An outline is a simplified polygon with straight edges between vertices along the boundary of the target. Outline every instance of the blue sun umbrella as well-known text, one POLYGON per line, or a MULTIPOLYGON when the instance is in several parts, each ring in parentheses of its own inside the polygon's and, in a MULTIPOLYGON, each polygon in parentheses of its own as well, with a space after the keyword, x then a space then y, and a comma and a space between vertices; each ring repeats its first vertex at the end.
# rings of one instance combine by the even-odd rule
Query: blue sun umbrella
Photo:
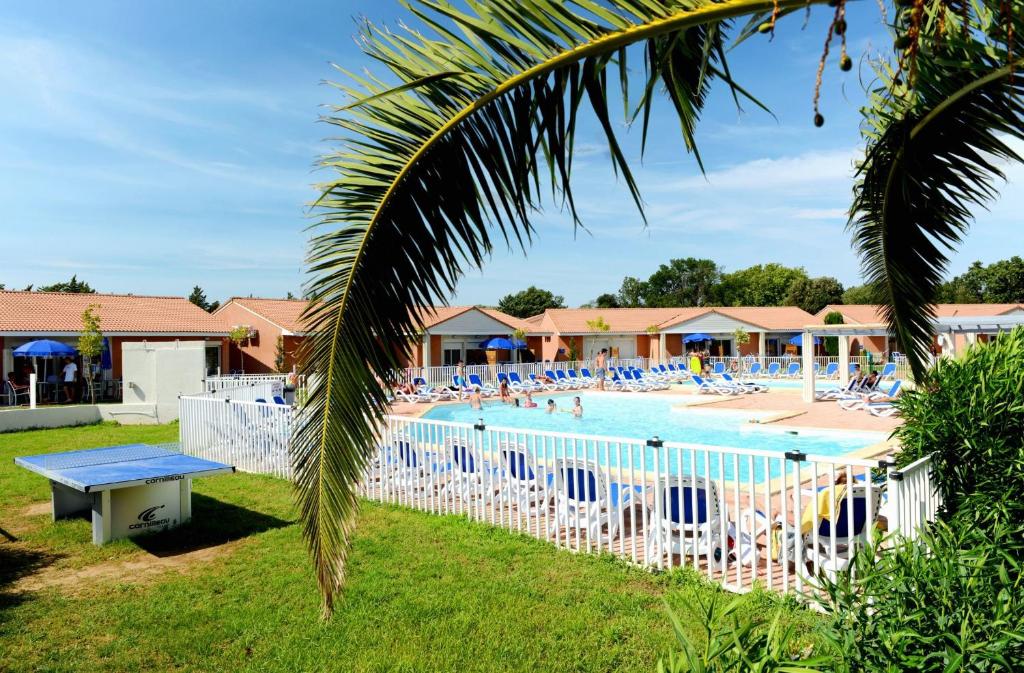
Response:
POLYGON ((103 349, 101 355, 101 369, 108 370, 112 369, 112 358, 109 340, 105 336, 103 339, 103 349))
MULTIPOLYGON (((802 347, 803 343, 803 334, 798 334, 790 339, 788 343, 791 345, 798 346, 802 347)), ((813 337, 813 345, 820 345, 822 342, 819 337, 813 337)))
POLYGON ((47 358, 69 356, 73 356, 78 353, 75 349, 63 343, 46 339, 42 339, 29 342, 15 349, 12 354, 16 357, 38 357, 47 358))
POLYGON ((511 339, 500 337, 493 337, 477 344, 481 349, 488 350, 517 350, 524 349, 528 346, 525 342, 515 339, 511 339))
POLYGON ((711 336, 707 334, 703 333, 694 333, 686 336, 683 340, 684 343, 705 342, 713 340, 711 336))

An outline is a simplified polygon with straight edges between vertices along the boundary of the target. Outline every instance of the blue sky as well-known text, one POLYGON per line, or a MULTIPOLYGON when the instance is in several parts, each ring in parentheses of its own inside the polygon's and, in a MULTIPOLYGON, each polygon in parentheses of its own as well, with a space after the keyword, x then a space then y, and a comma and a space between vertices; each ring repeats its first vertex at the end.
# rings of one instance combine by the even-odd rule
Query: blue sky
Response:
MULTIPOLYGON (((331 130, 317 120, 323 104, 341 101, 322 81, 339 76, 330 63, 358 71, 370 65, 353 42, 357 16, 394 25, 401 13, 397 2, 109 2, 7 3, 0 8, 0 171, 0 234, 5 250, 0 279, 9 288, 50 283, 77 274, 101 291, 182 295, 199 283, 213 299, 235 295, 280 296, 301 291, 308 204, 316 196, 313 185, 329 176, 315 169, 315 158, 329 147, 331 130)), ((656 107, 647 156, 636 171, 647 205, 647 228, 611 171, 600 131, 593 122, 581 126, 575 188, 587 231, 574 231, 567 216, 551 207, 536 220, 540 235, 527 256, 500 248, 483 271, 469 271, 453 302, 493 304, 503 294, 533 284, 552 289, 573 306, 618 288, 624 275, 645 277, 671 257, 711 257, 730 270, 770 261, 803 266, 813 275, 834 275, 847 285, 859 282, 858 266, 843 228, 859 138, 860 56, 889 48, 874 2, 851 6, 849 36, 855 71, 841 74, 833 58, 827 66, 821 108, 828 122, 822 130, 811 126, 813 82, 828 17, 819 9, 803 31, 801 15, 782 21, 773 44, 760 35, 731 52, 733 75, 772 109, 775 118, 747 103, 739 114, 723 86, 715 89, 697 136, 708 175, 682 149, 677 123, 667 105, 656 107)), ((1001 201, 980 217, 965 246, 953 258, 954 273, 978 259, 988 262, 1021 253, 1018 213, 1024 211, 1024 171, 1014 167, 1001 201)), ((636 135, 622 126, 632 155, 637 156, 636 135)))

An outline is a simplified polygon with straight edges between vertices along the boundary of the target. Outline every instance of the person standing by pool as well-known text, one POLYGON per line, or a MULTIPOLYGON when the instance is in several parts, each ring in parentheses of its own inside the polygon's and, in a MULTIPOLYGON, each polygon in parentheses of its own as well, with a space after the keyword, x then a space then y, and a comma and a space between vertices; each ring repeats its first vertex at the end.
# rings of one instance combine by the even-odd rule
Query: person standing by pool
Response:
POLYGON ((465 363, 460 359, 456 366, 457 384, 459 388, 460 401, 463 396, 463 391, 468 384, 468 380, 466 377, 465 363))
POLYGON ((597 389, 603 391, 605 390, 605 381, 607 370, 607 348, 602 348, 596 357, 595 362, 597 382, 597 389))
POLYGON ((509 391, 508 380, 504 378, 500 382, 499 386, 500 400, 504 403, 512 403, 512 398, 509 391))
POLYGON ((580 397, 576 396, 574 399, 574 406, 572 410, 572 414, 577 418, 582 418, 583 414, 583 410, 580 397))
POLYGON ((689 369, 691 373, 694 373, 699 375, 702 371, 702 362, 698 355, 697 351, 691 351, 689 363, 689 369))
POLYGON ((470 395, 470 405, 472 409, 478 410, 482 409, 482 399, 479 387, 474 387, 470 395))
POLYGON ((556 404, 554 400, 549 398, 547 402, 546 413, 551 414, 556 412, 557 408, 556 404))

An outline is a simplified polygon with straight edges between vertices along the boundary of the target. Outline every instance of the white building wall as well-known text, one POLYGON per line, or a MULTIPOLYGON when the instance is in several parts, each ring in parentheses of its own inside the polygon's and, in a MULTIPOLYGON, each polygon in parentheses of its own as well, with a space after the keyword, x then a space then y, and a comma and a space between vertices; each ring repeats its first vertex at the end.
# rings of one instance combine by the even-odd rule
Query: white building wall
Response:
POLYGON ((204 389, 203 381, 205 373, 205 343, 200 341, 144 342, 126 342, 122 344, 123 400, 125 405, 138 404, 155 405, 159 422, 168 422, 178 417, 178 396, 201 393, 204 389))

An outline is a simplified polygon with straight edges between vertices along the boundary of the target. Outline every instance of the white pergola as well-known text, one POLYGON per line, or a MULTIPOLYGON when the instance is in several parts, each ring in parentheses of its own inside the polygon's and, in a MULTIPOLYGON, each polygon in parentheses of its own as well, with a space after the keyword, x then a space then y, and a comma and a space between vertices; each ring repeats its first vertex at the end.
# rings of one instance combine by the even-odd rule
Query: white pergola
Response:
MULTIPOLYGON (((943 348, 944 355, 955 356, 955 335, 965 335, 969 343, 974 343, 978 334, 996 334, 1024 325, 1024 315, 1015 314, 1011 315, 974 317, 959 316, 936 318, 935 323, 934 334, 947 337, 950 345, 948 349, 943 348)), ((803 344, 813 344, 816 337, 838 337, 839 376, 840 387, 849 384, 849 337, 858 337, 889 336, 888 326, 879 322, 874 324, 856 324, 810 325, 803 328, 803 344)), ((803 402, 815 402, 814 347, 802 347, 803 402)))

